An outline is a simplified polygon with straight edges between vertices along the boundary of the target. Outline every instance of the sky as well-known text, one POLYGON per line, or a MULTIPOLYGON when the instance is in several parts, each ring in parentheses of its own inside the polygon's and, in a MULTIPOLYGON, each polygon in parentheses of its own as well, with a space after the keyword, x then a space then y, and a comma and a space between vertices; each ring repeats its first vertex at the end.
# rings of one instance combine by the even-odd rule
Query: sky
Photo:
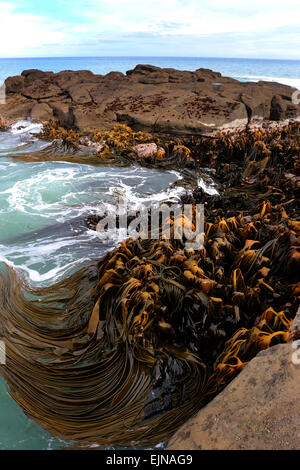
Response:
POLYGON ((0 1, 0 57, 54 57, 107 56, 155 56, 257 58, 300 59, 300 0, 253 0, 249 1, 237 0, 63 0, 20 0, 0 1))

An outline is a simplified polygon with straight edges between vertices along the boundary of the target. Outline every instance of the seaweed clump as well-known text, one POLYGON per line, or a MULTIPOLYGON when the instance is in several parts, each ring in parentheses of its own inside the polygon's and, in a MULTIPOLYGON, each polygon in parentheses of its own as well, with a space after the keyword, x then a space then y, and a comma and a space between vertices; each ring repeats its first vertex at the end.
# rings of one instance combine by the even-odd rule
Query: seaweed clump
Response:
POLYGON ((7 128, 8 127, 4 119, 0 116, 0 131, 5 131, 7 128))
POLYGON ((72 129, 66 129, 59 125, 58 121, 53 119, 46 122, 42 122, 43 126, 42 132, 39 134, 39 138, 50 141, 55 140, 61 140, 66 145, 74 145, 79 142, 80 134, 72 129))
POLYGON ((137 162, 142 165, 146 166, 169 169, 174 168, 182 168, 191 166, 194 162, 190 149, 186 146, 182 144, 180 140, 171 140, 166 136, 159 136, 140 131, 133 131, 127 124, 116 124, 109 132, 103 132, 97 131, 90 135, 86 135, 82 136, 74 130, 61 127, 56 120, 51 120, 43 124, 43 128, 39 137, 45 140, 54 141, 61 141, 64 149, 81 152, 85 150, 92 150, 99 159, 99 163, 104 164, 118 165, 131 164, 137 162), (153 145, 153 151, 148 155, 143 156, 143 152, 138 148, 144 145, 153 145))

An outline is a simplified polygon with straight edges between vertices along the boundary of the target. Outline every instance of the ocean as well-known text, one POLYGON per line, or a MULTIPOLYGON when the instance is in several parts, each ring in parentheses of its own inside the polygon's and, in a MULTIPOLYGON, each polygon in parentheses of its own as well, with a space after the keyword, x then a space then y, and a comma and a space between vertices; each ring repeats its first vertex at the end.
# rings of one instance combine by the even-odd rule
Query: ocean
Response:
POLYGON ((97 74, 105 74, 111 71, 119 71, 124 73, 128 70, 132 69, 138 64, 149 64, 161 67, 167 67, 191 71, 201 68, 208 68, 222 73, 223 75, 232 77, 241 81, 256 81, 260 80, 275 81, 289 85, 300 89, 300 60, 282 60, 222 58, 166 57, 73 57, 71 58, 31 58, 9 59, 0 59, 0 80, 3 80, 9 76, 18 75, 24 70, 34 68, 46 71, 58 72, 62 70, 90 70, 97 74))
MULTIPOLYGON (((137 208, 150 202, 179 197, 181 189, 179 184, 175 188, 171 185, 181 178, 176 172, 169 171, 165 172, 133 166, 129 168, 114 168, 59 161, 26 161, 32 152, 45 148, 49 144, 35 138, 41 127, 24 121, 21 128, 17 125, 10 131, 0 133, 0 271, 6 263, 21 271, 32 284, 39 286, 50 284, 69 274, 92 258, 99 258, 117 243, 117 238, 100 242, 95 236, 95 232, 87 230, 82 221, 85 214, 95 211, 101 201, 107 208, 120 196, 137 208), (22 160, 15 158, 21 152, 26 156, 22 160)), ((0 59, 0 80, 19 74, 25 69, 34 68, 51 71, 88 69, 98 74, 104 74, 113 70, 125 72, 140 63, 147 63, 163 67, 171 67, 184 70, 194 70, 201 67, 208 68, 243 81, 274 80, 300 88, 300 61, 235 59, 156 57, 105 57, 99 58, 44 58, 22 59, 0 59)), ((67 444, 49 435, 25 415, 9 396, 4 381, 0 378, 0 449, 53 449, 63 447, 67 444)), ((206 187, 203 180, 200 184, 206 191, 213 191, 213 187, 206 187)))

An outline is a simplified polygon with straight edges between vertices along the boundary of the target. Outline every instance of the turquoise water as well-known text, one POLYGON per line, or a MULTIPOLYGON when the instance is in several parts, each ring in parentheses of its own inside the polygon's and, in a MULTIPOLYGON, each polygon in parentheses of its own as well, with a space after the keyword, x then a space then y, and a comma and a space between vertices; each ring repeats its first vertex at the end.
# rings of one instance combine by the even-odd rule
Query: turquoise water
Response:
POLYGON ((67 69, 72 70, 88 69, 98 74, 105 74, 113 70, 124 72, 133 68, 138 64, 150 64, 162 67, 170 67, 182 70, 195 70, 202 67, 209 68, 242 81, 273 80, 300 88, 300 60, 278 60, 214 58, 160 57, 81 57, 79 58, 44 58, 0 59, 0 80, 3 80, 9 76, 20 74, 24 69, 37 68, 46 71, 48 70, 56 72, 67 69))
POLYGON ((0 450, 48 450, 66 447, 67 443, 61 440, 52 437, 38 426, 31 420, 25 416, 21 409, 18 406, 7 394, 5 383, 1 377, 0 380, 0 450))

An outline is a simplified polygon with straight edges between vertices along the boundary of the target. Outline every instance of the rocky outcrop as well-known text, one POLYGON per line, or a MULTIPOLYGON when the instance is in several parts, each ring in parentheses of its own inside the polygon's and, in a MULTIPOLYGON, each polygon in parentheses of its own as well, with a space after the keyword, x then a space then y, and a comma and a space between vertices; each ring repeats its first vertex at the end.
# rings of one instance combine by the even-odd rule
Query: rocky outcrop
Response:
POLYGON ((84 133, 96 130, 107 131, 117 122, 129 124, 134 129, 178 135, 203 133, 224 126, 245 125, 253 118, 279 120, 300 117, 300 107, 292 103, 291 97, 295 89, 278 83, 269 82, 247 83, 238 81, 207 69, 200 69, 193 72, 157 67, 149 65, 138 65, 132 70, 128 71, 125 75, 119 72, 111 72, 105 76, 96 75, 89 71, 63 71, 58 73, 29 70, 22 72, 21 76, 11 77, 6 80, 7 103, 0 106, 0 114, 8 123, 29 117, 38 120, 55 117, 62 126, 73 127, 84 133))
POLYGON ((176 449, 237 450, 241 449, 254 450, 265 450, 300 449, 300 365, 293 362, 292 357, 294 350, 291 343, 275 346, 260 352, 226 388, 194 417, 181 427, 169 443, 168 449, 172 450, 176 449))

